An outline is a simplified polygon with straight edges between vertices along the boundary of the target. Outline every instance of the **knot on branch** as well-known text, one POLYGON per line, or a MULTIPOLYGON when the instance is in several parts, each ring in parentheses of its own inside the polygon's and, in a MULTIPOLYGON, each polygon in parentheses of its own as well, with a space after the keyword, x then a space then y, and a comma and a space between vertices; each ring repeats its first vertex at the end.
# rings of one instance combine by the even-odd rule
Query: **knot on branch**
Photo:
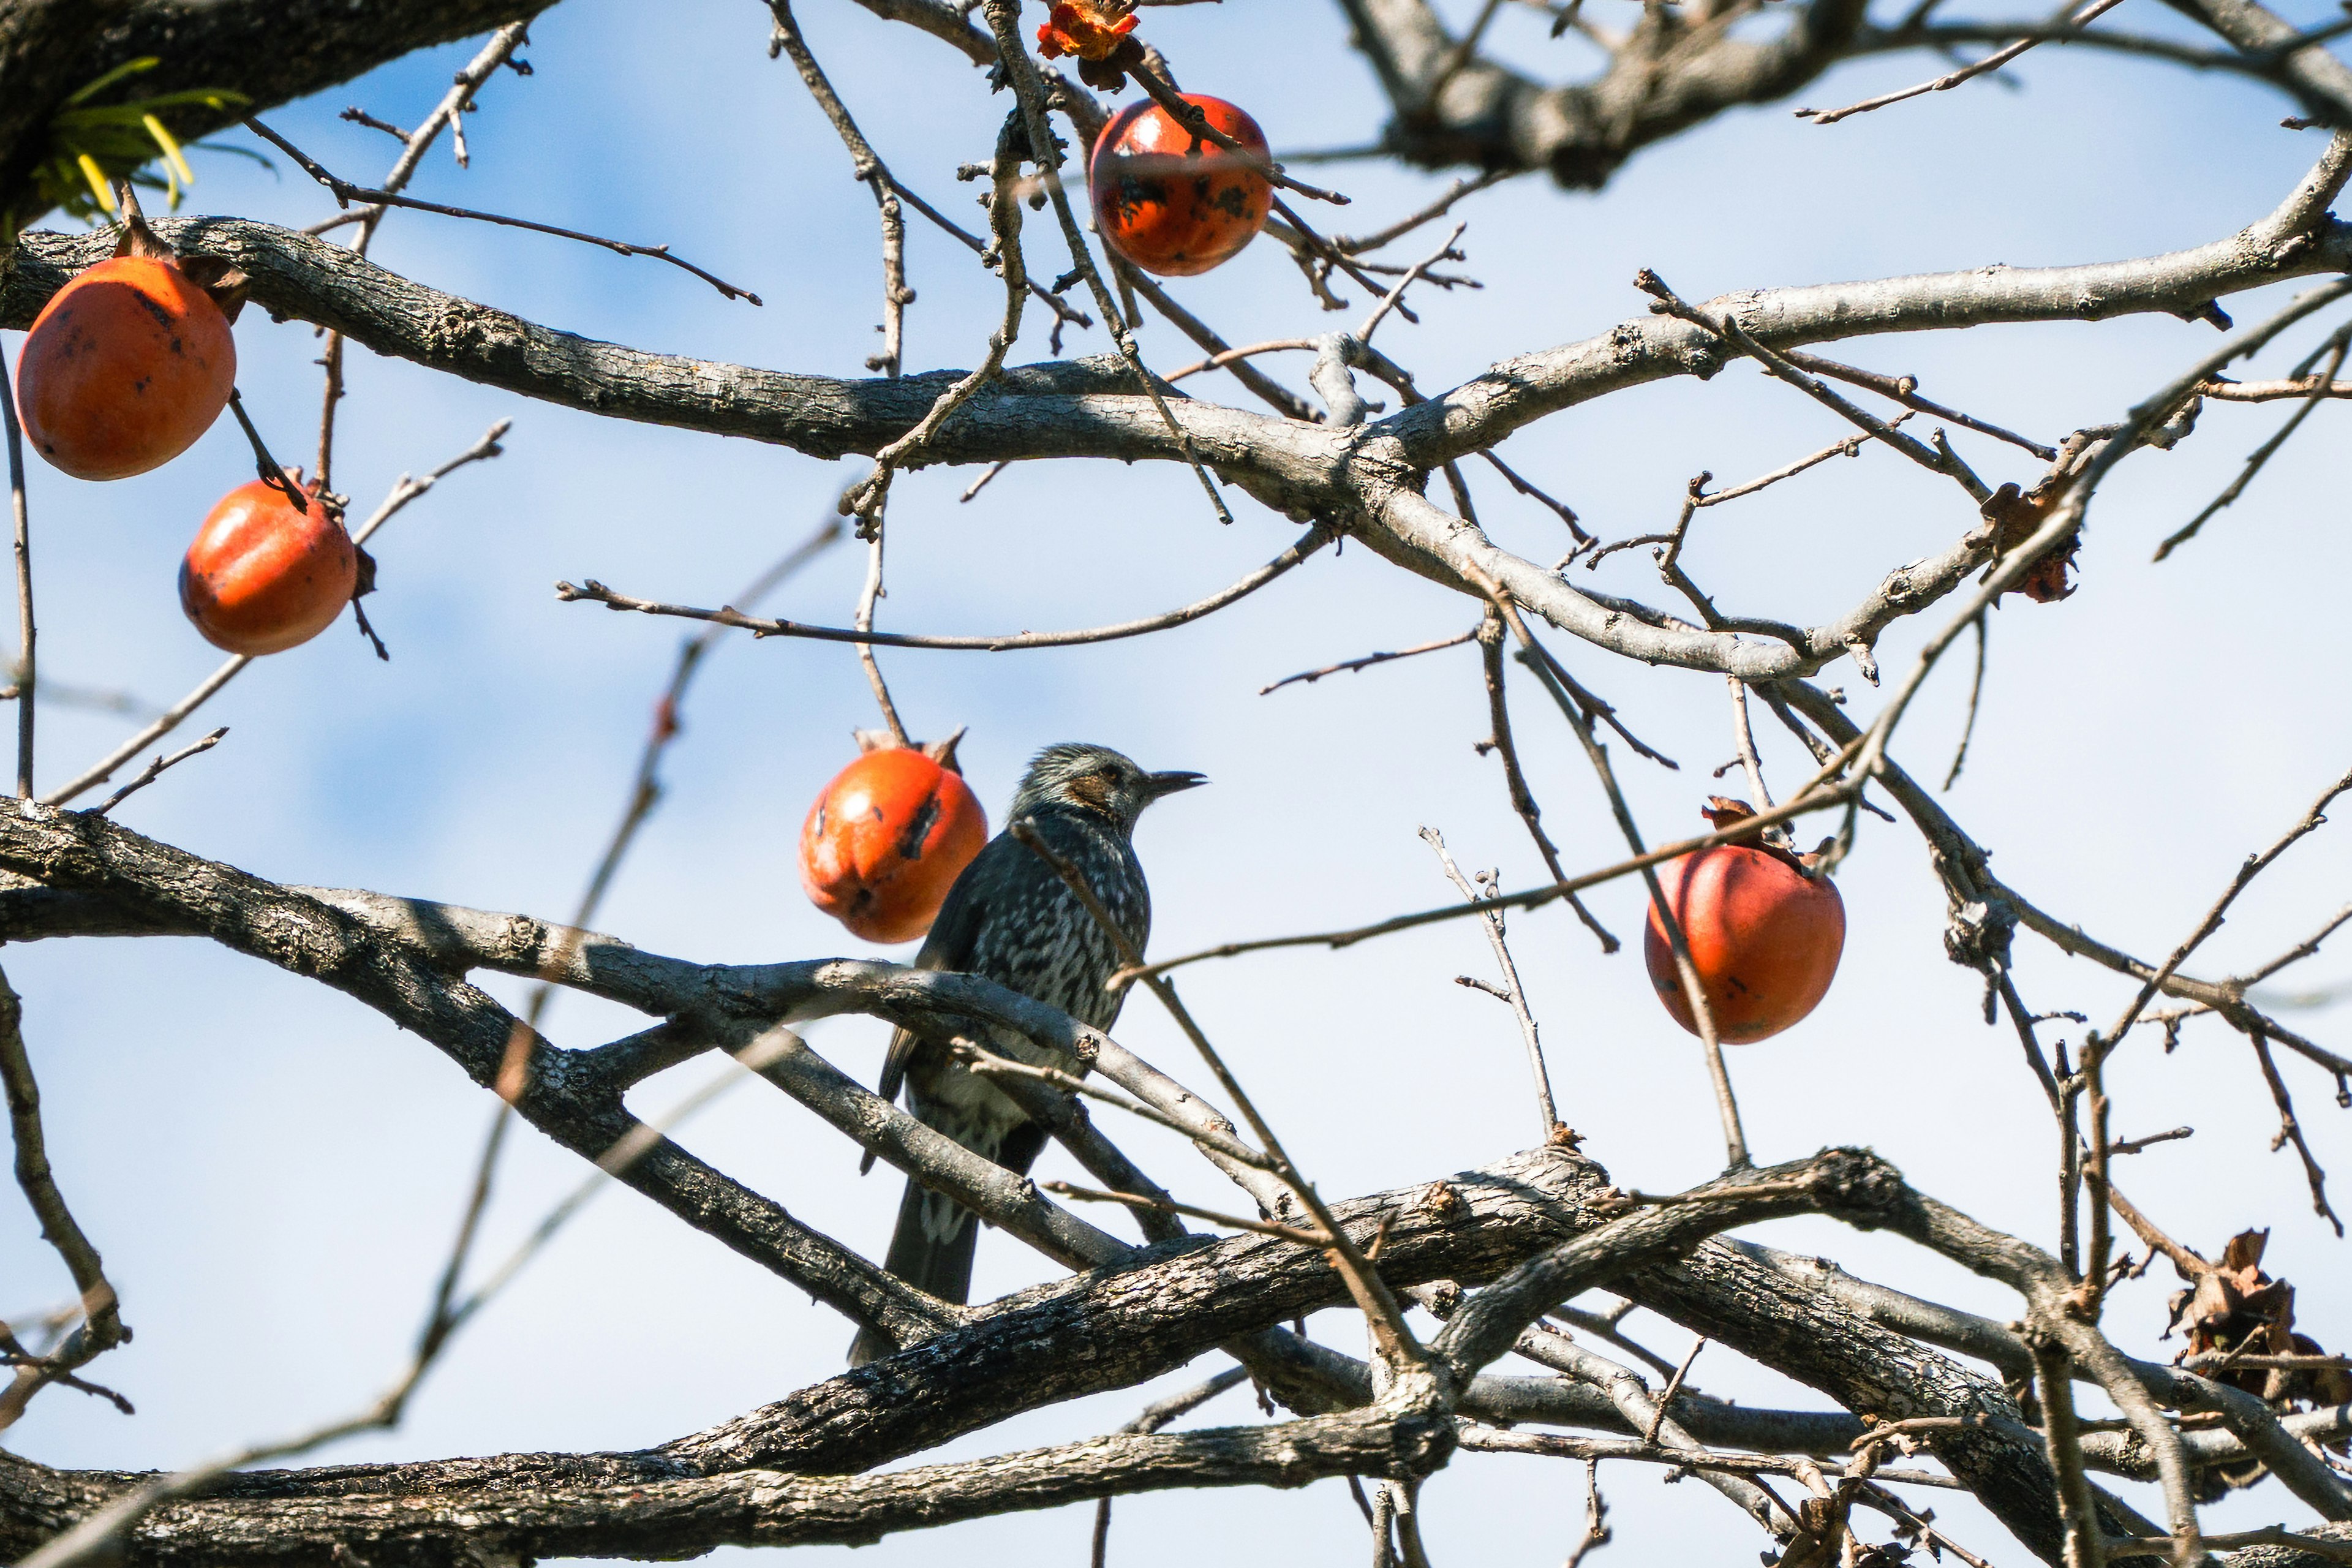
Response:
POLYGON ((1444 1467, 1456 1447, 1456 1428, 1451 1415, 1440 1409, 1401 1415, 1391 1425, 1391 1447, 1397 1467, 1393 1479, 1421 1479, 1444 1467))
POLYGON ((2018 915, 2006 900, 1993 898, 1963 902, 1951 910, 1944 936, 1944 943, 1949 961, 1994 976, 2007 967, 2018 915))
POLYGON ((1842 1148, 1823 1151, 1801 1180, 1823 1211, 1862 1228, 1874 1228, 1911 1201, 1912 1192, 1900 1171, 1868 1149, 1842 1148))
POLYGON ((2018 914, 2005 899, 1990 898, 1958 902, 1950 910, 1943 942, 1950 962, 1979 971, 1987 979, 1982 1009, 1988 1026, 1996 1021, 1995 1005, 1999 983, 2007 972, 2018 914))

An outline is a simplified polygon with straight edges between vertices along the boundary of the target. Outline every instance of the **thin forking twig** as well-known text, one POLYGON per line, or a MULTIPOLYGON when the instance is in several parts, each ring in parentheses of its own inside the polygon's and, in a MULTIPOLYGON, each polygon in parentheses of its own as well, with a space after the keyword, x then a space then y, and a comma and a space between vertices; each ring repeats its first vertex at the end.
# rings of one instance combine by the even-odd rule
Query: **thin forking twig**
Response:
MULTIPOLYGON (((1826 112, 1802 107, 1793 111, 1799 119, 1811 119, 1816 125, 1829 125, 1848 117, 1870 111, 1928 93, 1948 89, 2007 64, 2043 40, 2039 37, 2022 38, 1952 73, 1902 89, 1826 112)), ((2121 0, 2094 0, 2069 17, 2061 12, 2066 28, 2078 28, 2118 5, 2121 0)))
POLYGON ((92 812, 93 816, 104 816, 127 797, 150 784, 166 770, 213 747, 228 733, 228 726, 221 726, 184 750, 167 756, 160 754, 133 780, 116 791, 92 812))
MULTIPOLYGON (((1503 763, 1507 787, 1511 804, 1523 821, 1556 884, 1568 879, 1555 846, 1542 827, 1540 808, 1529 789, 1517 750, 1509 715, 1501 646, 1503 632, 1501 621, 1490 610, 1475 631, 1482 651, 1482 666, 1489 709, 1490 742, 1503 763)), ((1603 955, 1613 954, 1622 945, 1575 893, 1565 894, 1573 911, 1600 942, 1603 955)), ((1499 926, 1499 910, 1492 919, 1499 926)))
POLYGON ((1260 689, 1257 694, 1263 696, 1293 683, 1313 683, 1327 676, 1345 672, 1350 673, 1382 664, 1459 646, 1473 639, 1478 635, 1477 628, 1474 627, 1455 636, 1393 651, 1380 652, 1288 676, 1260 689))
MULTIPOLYGON (((1458 983, 1495 994, 1513 1008, 1527 1047, 1539 1115, 1540 1135, 1549 1142, 1560 1126, 1536 1020, 1527 1004, 1522 984, 1507 943, 1503 911, 1491 907, 1484 909, 1484 924, 1504 978, 1504 989, 1488 986, 1465 976, 1458 983)), ((1465 878, 1448 852, 1441 833, 1424 826, 1418 834, 1438 857, 1444 873, 1470 904, 1484 905, 1479 889, 1465 878)))
POLYGON ((2334 333, 2327 347, 2328 360, 2311 389, 2279 429, 2245 458, 2239 474, 2195 517, 2159 543, 2153 559, 2164 561, 2176 548, 2196 535, 2211 517, 2233 503, 2267 462, 2294 435, 2298 427, 2325 399, 2352 345, 2352 325, 2334 333))
POLYGON ((1186 624, 1233 604, 1298 564, 1335 537, 1318 523, 1273 560, 1218 593, 1175 610, 1133 621, 1078 630, 963 637, 887 633, 751 616, 730 607, 711 610, 657 603, 620 594, 591 578, 578 585, 559 581, 555 590, 560 600, 600 603, 614 610, 701 620, 750 631, 755 637, 782 637, 912 649, 992 652, 1088 644, 1127 638, 1186 624))
POLYGON ((247 117, 243 122, 246 127, 285 153, 342 204, 356 202, 373 206, 396 206, 537 232, 601 247, 625 256, 644 256, 664 260, 708 282, 729 300, 740 299, 760 307, 761 298, 671 253, 667 245, 642 246, 530 220, 429 202, 403 195, 394 191, 359 186, 335 175, 256 118, 247 117))

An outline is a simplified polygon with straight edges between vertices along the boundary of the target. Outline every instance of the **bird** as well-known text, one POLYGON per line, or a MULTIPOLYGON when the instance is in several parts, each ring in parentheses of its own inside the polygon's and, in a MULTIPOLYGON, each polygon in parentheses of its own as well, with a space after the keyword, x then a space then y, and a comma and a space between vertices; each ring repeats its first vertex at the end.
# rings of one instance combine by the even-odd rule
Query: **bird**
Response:
MULTIPOLYGON (((1008 830, 991 840, 952 885, 916 960, 917 968, 979 975, 1061 1010, 1097 1030, 1108 1030, 1120 1012, 1124 993, 1105 984, 1122 962, 1118 946, 1054 868, 1008 830)), ((1047 746, 1033 758, 1012 802, 1008 821, 1024 826, 1078 871, 1134 951, 1143 951, 1151 923, 1150 891, 1130 839, 1139 816, 1155 801, 1209 782, 1193 771, 1148 773, 1120 752, 1097 744, 1067 742, 1047 746)), ((940 1047, 901 1028, 892 1038, 877 1092, 895 1101, 903 1083, 913 1115, 927 1125, 1016 1173, 1025 1173, 1047 1142, 1047 1131, 940 1047)), ((886 1271, 946 1301, 968 1300, 978 1226, 969 1209, 908 1181, 884 1264, 886 1271)), ((1076 1060, 998 1029, 985 1044, 1008 1058, 1074 1071, 1076 1060)), ((900 1348, 870 1325, 858 1334, 849 1358, 855 1367, 900 1348)))

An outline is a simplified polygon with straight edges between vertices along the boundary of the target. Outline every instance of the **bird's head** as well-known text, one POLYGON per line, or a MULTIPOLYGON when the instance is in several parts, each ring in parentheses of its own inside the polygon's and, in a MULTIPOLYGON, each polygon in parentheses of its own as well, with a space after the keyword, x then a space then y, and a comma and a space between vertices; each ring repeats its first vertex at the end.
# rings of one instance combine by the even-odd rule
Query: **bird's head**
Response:
POLYGON ((1158 798, 1209 782, 1202 774, 1188 772, 1147 773, 1121 753, 1101 745, 1066 742, 1046 747, 1033 760, 1012 805, 1013 820, 1048 807, 1073 808, 1108 820, 1121 832, 1130 831, 1144 809, 1158 798))

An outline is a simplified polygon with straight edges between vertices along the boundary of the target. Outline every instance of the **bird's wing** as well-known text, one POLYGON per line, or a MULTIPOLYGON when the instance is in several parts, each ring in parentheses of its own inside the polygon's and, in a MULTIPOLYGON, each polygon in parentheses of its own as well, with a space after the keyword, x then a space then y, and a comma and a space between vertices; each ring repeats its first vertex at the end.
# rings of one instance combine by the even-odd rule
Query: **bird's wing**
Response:
MULTIPOLYGON (((980 889, 989 883, 992 862, 1004 858, 1002 851, 1008 847, 1024 857, 1028 852, 1007 836, 1000 836, 985 847, 954 882, 915 961, 915 967, 940 972, 967 971, 989 906, 980 889)), ((922 1042, 912 1033, 903 1028, 894 1033, 877 1091, 886 1100, 897 1100, 908 1066, 922 1042)))

